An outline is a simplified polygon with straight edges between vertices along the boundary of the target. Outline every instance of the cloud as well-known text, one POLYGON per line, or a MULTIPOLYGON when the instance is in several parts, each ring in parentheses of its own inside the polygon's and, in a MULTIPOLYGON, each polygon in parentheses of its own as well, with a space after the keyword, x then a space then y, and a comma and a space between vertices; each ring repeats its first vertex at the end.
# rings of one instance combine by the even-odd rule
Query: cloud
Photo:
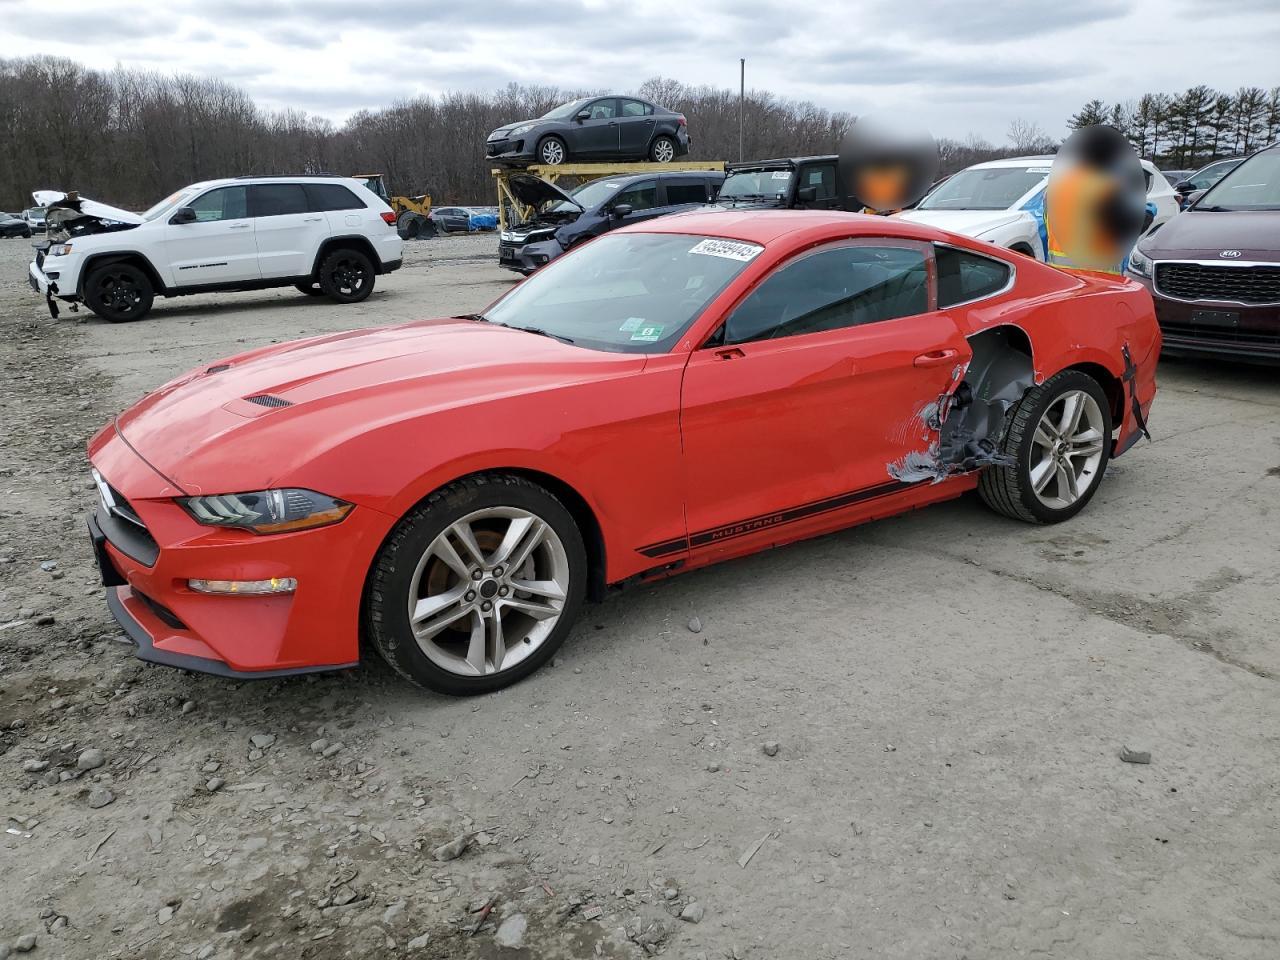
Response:
POLYGON ((1000 141, 1011 116, 1022 116, 1057 134, 1086 99, 1125 100, 1149 91, 1176 91, 1202 82, 1228 91, 1243 85, 1275 85, 1269 66, 1280 39, 1280 4, 1275 0, 1237 0, 1234 17, 1205 17, 1197 0, 1072 0, 1063 4, 1020 0, 832 0, 817 6, 782 0, 534 0, 219 0, 60 0, 56 3, 0 3, 0 43, 9 56, 37 53, 69 57, 90 66, 208 73, 241 85, 265 107, 306 109, 339 123, 354 111, 428 93, 491 91, 512 82, 573 90, 629 92, 657 74, 692 85, 737 89, 739 56, 747 59, 747 86, 787 100, 807 99, 831 110, 907 112, 941 136, 963 136, 971 130, 1000 141))

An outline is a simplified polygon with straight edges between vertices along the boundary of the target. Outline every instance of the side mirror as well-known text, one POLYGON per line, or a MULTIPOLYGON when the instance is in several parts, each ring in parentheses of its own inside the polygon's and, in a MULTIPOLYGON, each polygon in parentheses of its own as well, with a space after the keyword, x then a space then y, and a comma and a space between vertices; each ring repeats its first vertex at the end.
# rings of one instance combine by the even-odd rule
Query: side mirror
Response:
POLYGON ((1173 185, 1174 192, 1184 195, 1184 196, 1195 191, 1196 187, 1188 180, 1182 180, 1173 185))
POLYGON ((796 195, 797 201, 801 203, 811 203, 817 201, 818 188, 813 186, 801 188, 797 190, 796 195))
POLYGON ((190 207, 181 207, 174 213, 169 222, 171 224, 185 224, 197 222, 197 213, 190 207))
POLYGON ((633 206, 629 204, 624 203, 616 205, 612 209, 612 215, 616 218, 621 219, 626 217, 631 214, 633 210, 633 206))
POLYGON ((575 116, 575 120, 580 122, 591 119, 591 115, 589 110, 581 110, 575 116))

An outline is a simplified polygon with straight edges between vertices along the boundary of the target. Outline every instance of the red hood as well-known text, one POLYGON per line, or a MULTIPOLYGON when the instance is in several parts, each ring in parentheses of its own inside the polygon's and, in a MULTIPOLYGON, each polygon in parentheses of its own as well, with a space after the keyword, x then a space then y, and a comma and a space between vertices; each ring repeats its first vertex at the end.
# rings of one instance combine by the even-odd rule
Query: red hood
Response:
POLYGON ((392 421, 618 372, 620 367, 643 368, 644 356, 586 350, 548 338, 474 321, 434 320, 343 333, 266 347, 206 365, 164 385, 121 414, 115 424, 130 446, 159 472, 188 494, 238 491, 269 486, 278 478, 289 476, 316 455, 351 435, 392 421), (275 398, 265 403, 249 401, 249 397, 275 398))

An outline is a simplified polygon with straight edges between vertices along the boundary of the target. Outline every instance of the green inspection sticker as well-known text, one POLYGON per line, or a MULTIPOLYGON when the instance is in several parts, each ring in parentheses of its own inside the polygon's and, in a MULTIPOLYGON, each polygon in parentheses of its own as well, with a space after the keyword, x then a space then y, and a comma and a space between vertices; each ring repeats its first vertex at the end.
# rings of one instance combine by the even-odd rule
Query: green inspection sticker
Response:
POLYGON ((665 325, 655 324, 641 326, 632 333, 630 341, 647 342, 655 342, 660 339, 665 325))
POLYGON ((645 322, 645 318, 633 317, 628 317, 622 324, 619 329, 620 332, 633 332, 640 328, 645 322))

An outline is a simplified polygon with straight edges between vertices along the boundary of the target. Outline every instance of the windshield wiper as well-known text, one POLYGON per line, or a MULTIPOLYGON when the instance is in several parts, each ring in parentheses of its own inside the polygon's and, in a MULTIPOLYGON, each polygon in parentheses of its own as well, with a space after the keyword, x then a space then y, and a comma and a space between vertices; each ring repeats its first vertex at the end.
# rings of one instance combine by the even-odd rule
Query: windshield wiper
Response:
POLYGON ((452 319, 460 319, 483 322, 489 322, 487 317, 481 313, 472 313, 452 316, 452 319))
POLYGON ((511 329, 519 330, 541 336, 552 338, 565 343, 570 344, 574 343, 573 339, 540 328, 528 327, 518 327, 504 324, 504 326, 511 326, 511 329))
POLYGON ((1218 205, 1203 206, 1198 206, 1194 207, 1195 210, 1205 212, 1232 212, 1230 208, 1218 205))
POLYGON ((487 318, 482 315, 470 315, 491 324, 514 330, 520 331, 556 339, 562 342, 572 344, 573 340, 565 336, 553 333, 544 329, 531 327, 522 327, 487 318))

